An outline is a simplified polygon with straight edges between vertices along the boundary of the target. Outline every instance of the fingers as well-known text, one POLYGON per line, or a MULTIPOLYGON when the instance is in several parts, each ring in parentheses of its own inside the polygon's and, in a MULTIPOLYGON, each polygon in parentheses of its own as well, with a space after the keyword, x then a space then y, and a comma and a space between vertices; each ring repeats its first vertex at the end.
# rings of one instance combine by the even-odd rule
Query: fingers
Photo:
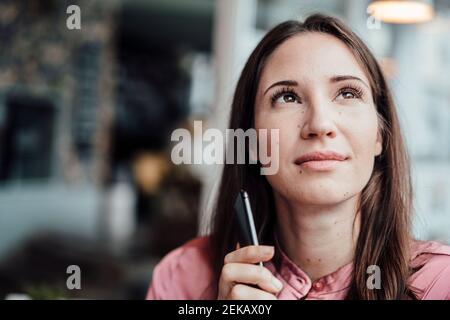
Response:
POLYGON ((275 295, 262 290, 245 285, 241 284, 236 284, 232 289, 229 294, 227 298, 227 299, 234 300, 275 300, 277 299, 275 295))
POLYGON ((221 279, 225 287, 224 290, 231 290, 235 283, 251 284, 256 285, 262 289, 269 292, 273 293, 277 293, 282 289, 282 285, 281 281, 276 278, 267 268, 257 265, 241 263, 228 263, 222 268, 221 279))
POLYGON ((274 253, 274 246, 266 246, 260 245, 258 246, 247 246, 231 252, 225 256, 224 261, 225 264, 230 263, 256 263, 262 261, 268 261, 273 257, 274 253))
POLYGON ((270 260, 274 254, 274 246, 260 246, 247 246, 236 250, 226 255, 224 259, 224 264, 219 282, 219 288, 218 299, 253 299, 257 300, 262 299, 276 299, 275 294, 281 291, 283 285, 265 266, 255 265, 257 262, 270 260), (251 287, 253 285, 258 287, 251 287))

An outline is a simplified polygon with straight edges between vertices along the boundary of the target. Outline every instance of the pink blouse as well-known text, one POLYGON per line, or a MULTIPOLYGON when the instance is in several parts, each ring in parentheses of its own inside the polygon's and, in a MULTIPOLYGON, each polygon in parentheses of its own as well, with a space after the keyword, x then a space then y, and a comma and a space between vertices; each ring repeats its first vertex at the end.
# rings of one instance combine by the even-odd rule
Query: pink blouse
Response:
MULTIPOLYGON (((200 299, 212 300, 217 299, 210 286, 214 280, 211 267, 207 259, 208 255, 207 249, 208 237, 197 237, 172 251, 161 260, 153 270, 152 282, 147 295, 147 299, 195 300, 200 299)), ((277 295, 277 299, 332 299, 337 300, 344 299, 348 291, 353 267, 352 263, 343 266, 334 272, 319 279, 312 283, 308 275, 290 260, 277 244, 275 249, 280 251, 280 267, 277 271, 271 260, 264 264, 283 284, 283 288, 277 295)), ((418 296, 422 300, 450 300, 450 247, 436 242, 411 241, 411 267, 416 270, 409 278, 408 285, 418 296)))

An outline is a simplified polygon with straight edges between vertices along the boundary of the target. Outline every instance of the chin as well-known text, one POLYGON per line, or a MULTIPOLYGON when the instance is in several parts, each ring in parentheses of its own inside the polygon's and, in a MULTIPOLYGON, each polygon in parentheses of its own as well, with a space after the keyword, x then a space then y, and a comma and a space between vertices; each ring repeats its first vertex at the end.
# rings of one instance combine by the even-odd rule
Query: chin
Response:
POLYGON ((345 200, 346 198, 343 194, 334 192, 314 192, 312 189, 296 199, 300 202, 305 204, 316 205, 333 205, 341 202, 345 200))
POLYGON ((302 181, 291 185, 295 187, 290 189, 287 193, 291 196, 288 197, 296 202, 301 203, 315 205, 331 205, 339 203, 352 197, 353 195, 358 193, 355 186, 351 186, 340 183, 336 183, 336 181, 302 181))
POLYGON ((268 176, 267 178, 273 189, 275 190, 286 199, 294 202, 315 205, 331 205, 339 203, 350 198, 359 192, 363 188, 362 181, 354 181, 347 174, 346 179, 342 174, 334 175, 307 177, 309 176, 296 177, 291 174, 290 175, 286 174, 278 176, 268 176))

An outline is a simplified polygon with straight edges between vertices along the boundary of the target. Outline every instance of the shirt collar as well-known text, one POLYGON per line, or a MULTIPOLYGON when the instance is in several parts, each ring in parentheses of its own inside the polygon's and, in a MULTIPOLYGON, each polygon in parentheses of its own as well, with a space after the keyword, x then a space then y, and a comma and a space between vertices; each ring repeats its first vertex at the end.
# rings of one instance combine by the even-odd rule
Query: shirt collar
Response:
POLYGON ((323 294, 332 293, 348 289, 350 287, 353 268, 353 261, 339 268, 335 271, 312 282, 310 277, 286 255, 279 242, 276 232, 274 231, 273 235, 275 250, 276 254, 274 258, 274 266, 276 271, 287 284, 294 290, 293 294, 299 298, 301 298, 307 295, 311 292, 315 292, 318 294, 323 294))

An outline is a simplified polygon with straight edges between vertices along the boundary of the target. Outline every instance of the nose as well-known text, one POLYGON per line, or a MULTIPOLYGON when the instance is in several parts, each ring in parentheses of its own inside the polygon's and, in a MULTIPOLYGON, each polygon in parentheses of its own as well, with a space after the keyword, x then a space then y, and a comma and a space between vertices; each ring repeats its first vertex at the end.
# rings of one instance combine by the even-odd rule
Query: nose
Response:
POLYGON ((321 138, 327 137, 332 138, 336 137, 337 132, 335 124, 332 118, 332 111, 327 108, 325 104, 319 104, 312 105, 304 112, 306 112, 302 128, 301 129, 301 137, 306 140, 306 139, 321 138))

